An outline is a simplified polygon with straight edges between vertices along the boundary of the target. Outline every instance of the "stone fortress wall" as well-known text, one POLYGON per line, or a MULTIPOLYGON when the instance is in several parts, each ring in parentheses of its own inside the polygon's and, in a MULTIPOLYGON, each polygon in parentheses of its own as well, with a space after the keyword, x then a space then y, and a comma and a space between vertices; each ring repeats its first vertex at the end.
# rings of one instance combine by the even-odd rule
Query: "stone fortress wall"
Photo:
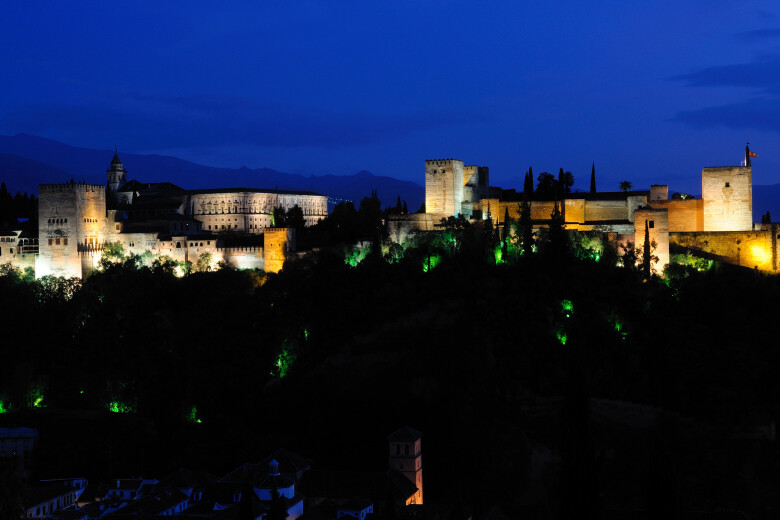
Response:
MULTIPOLYGON (((644 243, 645 221, 652 241, 656 243, 655 255, 659 257, 656 268, 659 273, 669 261, 672 251, 688 251, 737 265, 773 272, 779 270, 780 240, 780 227, 773 224, 754 224, 752 214, 752 169, 747 148, 745 166, 704 167, 702 171, 702 199, 671 200, 667 185, 652 185, 650 190, 624 193, 572 193, 558 203, 567 229, 577 231, 606 230, 619 244, 631 241, 640 249, 644 243)), ((448 159, 444 160, 426 160, 426 215, 395 216, 389 223, 391 239, 401 238, 416 230, 434 230, 442 218, 461 215, 467 218, 492 219, 495 226, 502 226, 506 216, 516 220, 520 217, 521 195, 511 190, 487 187, 476 191, 473 180, 482 167, 464 166, 461 160, 448 159), (463 184, 462 199, 458 202, 458 193, 453 184, 463 184)), ((531 220, 536 228, 547 226, 556 201, 531 200, 531 220)))
POLYGON ((106 188, 102 185, 76 183, 39 185, 38 215, 39 219, 39 251, 35 264, 36 277, 49 275, 69 277, 80 277, 82 272, 82 262, 79 252, 102 245, 106 239, 106 188))
POLYGON ((296 250, 294 230, 272 227, 271 216, 274 207, 281 206, 288 210, 297 205, 303 210, 305 225, 310 225, 327 216, 327 197, 310 192, 288 192, 276 190, 243 189, 233 190, 185 190, 166 183, 159 185, 126 182, 126 172, 116 153, 107 171, 107 185, 73 183, 39 185, 38 239, 35 247, 21 244, 20 231, 0 232, 0 263, 8 263, 18 268, 33 267, 37 278, 48 275, 81 278, 98 267, 106 242, 120 243, 126 252, 138 255, 167 256, 176 261, 196 264, 205 252, 210 256, 212 269, 221 261, 235 268, 255 268, 278 272, 296 250), (264 236, 264 246, 250 240, 245 246, 224 247, 224 233, 230 231, 231 243, 241 243, 241 237, 252 235, 264 236), (151 196, 151 203, 135 205, 140 190, 149 189, 164 190, 151 196), (145 215, 141 221, 127 218, 134 213, 145 215), (107 193, 111 196, 116 207, 109 208, 107 193))

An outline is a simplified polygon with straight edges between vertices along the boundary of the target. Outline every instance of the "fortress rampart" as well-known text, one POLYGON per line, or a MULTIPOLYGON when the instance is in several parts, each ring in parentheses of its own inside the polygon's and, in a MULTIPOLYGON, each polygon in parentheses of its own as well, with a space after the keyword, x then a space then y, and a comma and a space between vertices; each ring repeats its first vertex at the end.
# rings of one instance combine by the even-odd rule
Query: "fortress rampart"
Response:
MULTIPOLYGON (((655 255, 659 257, 657 270, 661 271, 670 258, 670 249, 676 251, 688 250, 738 265, 774 272, 780 268, 778 259, 780 236, 776 225, 758 225, 753 223, 752 208, 752 171, 746 150, 746 166, 706 167, 702 169, 702 197, 698 199, 669 199, 669 186, 652 184, 649 191, 602 193, 568 193, 558 204, 568 230, 585 231, 597 229, 610 232, 616 243, 634 242, 640 250, 644 243, 644 224, 647 220, 650 239, 656 243, 655 255)), ((392 219, 389 224, 392 237, 405 237, 415 229, 430 230, 443 218, 461 215, 467 218, 491 218, 495 225, 503 225, 506 215, 515 220, 520 218, 521 193, 481 185, 483 167, 468 165, 457 159, 426 160, 426 218, 407 216, 392 219)), ((556 202, 552 200, 530 200, 531 218, 535 227, 548 226, 556 202)), ((487 167, 483 178, 487 181, 487 167)))

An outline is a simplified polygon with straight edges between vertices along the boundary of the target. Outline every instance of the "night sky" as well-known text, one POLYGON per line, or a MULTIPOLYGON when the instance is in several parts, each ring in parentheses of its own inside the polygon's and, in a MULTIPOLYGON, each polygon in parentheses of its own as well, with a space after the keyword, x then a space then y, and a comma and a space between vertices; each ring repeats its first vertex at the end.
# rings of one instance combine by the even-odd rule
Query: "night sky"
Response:
POLYGON ((491 184, 518 188, 529 165, 536 171, 572 170, 578 188, 587 190, 591 163, 596 162, 600 190, 614 190, 623 178, 641 188, 653 183, 670 183, 670 191, 700 192, 701 167, 739 163, 747 140, 760 157, 753 162, 755 184, 780 183, 780 94, 780 6, 774 1, 532 2, 376 1, 316 2, 181 2, 5 2, 0 20, 0 134, 30 133, 85 147, 173 155, 207 165, 265 167, 302 174, 350 174, 362 169, 423 183, 424 159, 452 157, 491 167, 491 184))

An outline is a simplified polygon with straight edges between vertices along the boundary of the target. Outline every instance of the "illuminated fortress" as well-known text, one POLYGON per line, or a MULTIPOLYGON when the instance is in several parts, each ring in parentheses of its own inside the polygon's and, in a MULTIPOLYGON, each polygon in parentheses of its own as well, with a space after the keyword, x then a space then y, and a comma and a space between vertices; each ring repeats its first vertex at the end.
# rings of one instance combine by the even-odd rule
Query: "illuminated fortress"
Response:
MULTIPOLYGON (((651 241, 656 241, 657 271, 661 272, 670 259, 670 250, 687 251, 708 258, 764 271, 778 272, 780 230, 777 224, 754 223, 752 217, 752 172, 749 149, 746 149, 746 166, 705 167, 702 171, 702 199, 670 199, 668 185, 653 185, 646 191, 568 193, 561 201, 530 199, 531 219, 536 229, 549 226, 555 203, 559 205, 566 229, 576 231, 605 231, 616 247, 632 241, 639 250, 644 246, 646 221, 651 241)), ((425 161, 425 213, 394 218, 389 224, 391 238, 398 241, 414 230, 434 230, 442 218, 461 216, 472 220, 491 219, 495 225, 503 225, 507 216, 518 221, 523 192, 489 186, 489 171, 487 167, 468 166, 456 158, 425 161)))
POLYGON ((144 183, 126 179, 127 173, 119 157, 116 153, 107 170, 107 185, 76 183, 39 185, 38 237, 30 237, 19 231, 4 232, 0 246, 0 263, 8 262, 19 267, 34 267, 37 278, 48 275, 82 278, 97 266, 107 243, 119 243, 125 252, 156 257, 167 256, 175 261, 196 263, 205 257, 213 267, 220 261, 237 268, 259 268, 276 272, 295 249, 294 229, 273 227, 273 209, 280 207, 288 210, 296 206, 301 209, 305 224, 310 225, 327 216, 327 197, 313 192, 251 189, 247 188, 186 190, 170 183, 144 183))

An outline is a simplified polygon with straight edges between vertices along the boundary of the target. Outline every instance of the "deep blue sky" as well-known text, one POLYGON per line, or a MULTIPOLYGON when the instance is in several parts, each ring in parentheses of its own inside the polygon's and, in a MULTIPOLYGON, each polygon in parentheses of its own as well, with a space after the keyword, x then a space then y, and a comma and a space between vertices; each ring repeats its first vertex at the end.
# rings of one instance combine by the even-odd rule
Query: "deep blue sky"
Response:
POLYGON ((701 166, 738 164, 747 139, 760 158, 753 161, 755 184, 780 183, 780 94, 780 8, 775 1, 570 1, 548 2, 361 1, 275 2, 148 2, 6 2, 0 22, 0 134, 32 133, 79 146, 174 155, 207 165, 265 167, 305 174, 349 174, 361 169, 423 183, 424 159, 452 157, 491 168, 491 184, 518 187, 529 164, 538 172, 563 167, 574 172, 578 188, 587 189, 591 161, 596 162, 600 190, 615 189, 622 178, 640 188, 655 182, 669 183, 671 191, 699 191, 701 166))

